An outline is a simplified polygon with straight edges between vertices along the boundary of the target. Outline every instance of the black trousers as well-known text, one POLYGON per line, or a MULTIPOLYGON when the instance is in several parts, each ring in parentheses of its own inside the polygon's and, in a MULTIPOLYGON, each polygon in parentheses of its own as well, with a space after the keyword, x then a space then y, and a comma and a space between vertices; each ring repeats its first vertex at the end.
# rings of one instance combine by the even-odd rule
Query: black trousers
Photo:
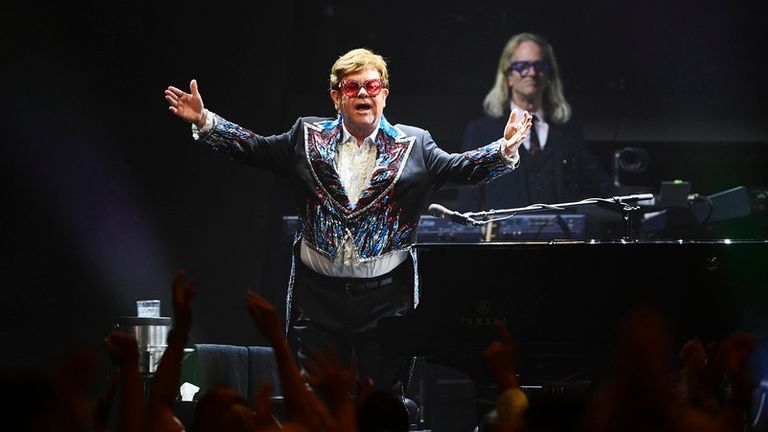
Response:
POLYGON ((377 326, 379 318, 391 316, 402 316, 413 308, 413 264, 410 258, 389 273, 375 278, 337 278, 321 275, 307 268, 300 260, 296 259, 294 287, 289 338, 300 363, 304 362, 313 349, 324 351, 333 346, 344 363, 354 355, 357 361, 358 376, 362 378, 367 377, 373 378, 376 388, 401 392, 407 384, 410 362, 407 358, 382 354, 377 336, 377 326))

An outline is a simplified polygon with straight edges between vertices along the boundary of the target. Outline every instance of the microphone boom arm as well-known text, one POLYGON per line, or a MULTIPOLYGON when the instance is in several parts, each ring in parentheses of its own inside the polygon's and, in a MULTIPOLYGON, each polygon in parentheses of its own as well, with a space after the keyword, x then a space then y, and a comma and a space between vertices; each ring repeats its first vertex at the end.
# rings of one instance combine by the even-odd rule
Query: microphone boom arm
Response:
POLYGON ((555 210, 559 211, 568 208, 591 204, 605 204, 621 206, 622 208, 631 207, 631 203, 653 199, 653 194, 633 194, 635 195, 616 196, 609 198, 605 198, 595 197, 577 201, 554 204, 547 204, 539 203, 517 208, 484 211, 478 212, 469 212, 462 214, 466 217, 472 219, 482 219, 477 222, 483 224, 498 220, 493 218, 497 216, 510 216, 521 213, 533 212, 543 210, 555 210))
POLYGON ((547 204, 539 203, 523 207, 507 209, 460 213, 446 208, 438 204, 431 204, 428 209, 435 217, 448 218, 456 223, 478 227, 498 221, 510 218, 516 214, 546 210, 562 211, 568 208, 592 204, 602 204, 620 207, 627 227, 626 240, 635 240, 638 233, 636 211, 640 208, 637 204, 638 202, 653 199, 653 194, 646 193, 620 196, 614 196, 610 198, 595 197, 577 201, 554 204, 547 204))

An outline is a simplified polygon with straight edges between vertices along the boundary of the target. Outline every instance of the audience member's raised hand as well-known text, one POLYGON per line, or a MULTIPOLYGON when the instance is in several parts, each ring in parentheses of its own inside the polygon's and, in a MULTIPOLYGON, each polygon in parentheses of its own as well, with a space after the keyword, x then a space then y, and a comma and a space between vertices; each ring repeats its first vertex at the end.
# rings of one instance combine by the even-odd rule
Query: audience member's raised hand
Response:
POLYGON ((358 409, 364 402, 367 396, 371 394, 374 390, 375 384, 372 378, 367 376, 360 378, 357 384, 356 397, 356 405, 358 409))
MULTIPOLYGON (((54 395, 45 395, 52 396, 53 404, 48 406, 57 406, 46 416, 57 419, 59 423, 55 429, 68 430, 94 430, 94 407, 90 391, 97 382, 96 363, 96 353, 84 346, 75 346, 68 351, 55 368, 51 377, 54 388, 54 395)), ((52 430, 48 427, 42 427, 34 430, 52 430)), ((31 399, 26 401, 37 403, 41 401, 31 399)))
POLYGON ((679 356, 684 365, 692 367, 699 370, 703 370, 707 363, 707 353, 699 337, 688 340, 683 346, 680 351, 679 356))
POLYGON ((505 325, 501 321, 496 321, 495 324, 500 335, 500 339, 491 343, 483 353, 485 362, 495 380, 500 392, 518 386, 518 381, 515 360, 515 350, 511 340, 511 337, 505 325))
POLYGON ((248 420, 242 418, 246 414, 250 414, 246 401, 240 394, 231 387, 226 386, 222 386, 211 389, 201 397, 198 401, 194 411, 194 416, 191 430, 198 432, 216 431, 239 430, 242 429, 226 429, 230 426, 234 426, 234 423, 243 423, 239 420, 248 420), (247 411, 240 409, 244 407, 247 411))
POLYGON ((259 330, 273 346, 277 343, 281 343, 285 338, 282 332, 280 324, 274 306, 268 301, 254 292, 250 290, 246 292, 246 306, 255 324, 259 330))
POLYGON ((148 405, 148 418, 147 429, 158 431, 174 431, 183 430, 181 423, 175 416, 173 412, 173 407, 178 391, 178 386, 181 376, 181 365, 184 347, 186 345, 192 320, 191 301, 196 291, 193 282, 184 282, 185 276, 185 271, 178 271, 171 285, 172 290, 174 317, 173 326, 168 336, 167 345, 153 378, 148 405))
POLYGON ((253 416, 253 421, 260 429, 265 431, 270 430, 280 430, 280 425, 276 423, 273 413, 272 400, 271 401, 272 383, 268 380, 266 380, 261 383, 254 399, 253 416))
MULTIPOLYGON (((356 427, 356 412, 357 404, 351 397, 351 392, 357 384, 356 376, 357 364, 354 356, 349 359, 348 366, 344 367, 338 356, 336 348, 332 346, 325 352, 315 349, 311 351, 311 356, 305 361, 308 383, 323 396, 330 406, 337 424, 336 430, 343 431, 353 431, 356 427)), ((357 397, 366 397, 365 393, 357 397)))
POLYGON ((116 369, 110 376, 110 380, 104 392, 99 395, 94 405, 94 430, 97 432, 109 432, 109 416, 114 398, 118 391, 120 379, 120 369, 116 369))
POLYGON ((191 301, 196 292, 195 283, 194 281, 184 283, 184 279, 187 274, 182 270, 177 272, 172 284, 174 318, 173 329, 176 334, 183 333, 187 335, 191 327, 192 315, 191 301))
POLYGON ((731 384, 731 393, 728 397, 733 401, 746 407, 750 402, 754 383, 749 368, 749 357, 757 346, 757 341, 755 337, 745 332, 735 332, 728 337, 722 344, 723 359, 723 366, 725 373, 731 384))
POLYGON ((504 323, 497 320, 495 324, 499 333, 499 339, 491 343, 483 353, 483 357, 497 385, 499 394, 495 402, 495 418, 484 425, 485 429, 508 432, 519 431, 524 426, 523 418, 529 406, 527 396, 520 390, 517 376, 515 348, 512 343, 511 337, 504 323))
MULTIPOLYGON (((105 340, 105 346, 110 358, 115 365, 122 369, 131 369, 135 368, 138 371, 139 360, 138 345, 135 337, 123 331, 116 330, 109 335, 105 340)), ((125 378, 123 375, 121 378, 125 378)))
POLYGON ((133 336, 121 331, 115 331, 105 339, 105 347, 114 363, 120 368, 121 388, 121 394, 117 417, 117 432, 123 432, 141 431, 145 423, 145 415, 143 383, 139 374, 139 358, 137 341, 133 336))
POLYGON ((335 348, 331 347, 326 354, 317 349, 312 350, 311 356, 305 363, 308 375, 308 381, 312 387, 321 393, 327 399, 335 418, 337 431, 354 431, 356 427, 356 405, 350 394, 356 383, 356 362, 354 356, 350 360, 346 369, 342 364, 335 348))
POLYGON ((716 431, 745 430, 744 420, 750 407, 753 385, 751 374, 748 365, 748 358, 757 345, 756 339, 752 335, 742 332, 735 332, 720 344, 720 349, 722 361, 722 377, 730 382, 730 392, 725 395, 724 402, 719 411, 719 415, 716 419, 716 431))
POLYGON ((706 349, 699 338, 693 338, 685 343, 679 353, 679 357, 683 363, 682 377, 688 400, 695 408, 709 411, 717 409, 719 392, 723 382, 723 360, 719 342, 708 342, 706 349))
POLYGON ((261 296, 249 290, 246 294, 246 306, 255 324, 259 330, 272 345, 279 371, 283 390, 287 420, 282 429, 318 431, 330 431, 337 430, 336 422, 328 412, 322 401, 318 399, 301 374, 293 354, 281 329, 279 321, 273 305, 261 296))
POLYGON ((350 400, 350 394, 356 382, 356 363, 354 357, 350 359, 348 368, 343 367, 336 351, 332 346, 326 354, 317 349, 311 350, 311 357, 306 360, 305 365, 308 375, 308 381, 312 387, 322 394, 333 404, 350 400))
POLYGON ((694 339, 685 344, 679 355, 684 362, 683 377, 692 405, 705 415, 692 430, 734 431, 744 429, 744 420, 751 402, 753 384, 748 365, 748 358, 757 345, 755 337, 743 332, 735 332, 722 342, 710 342, 705 350, 698 339, 694 339), (724 395, 725 382, 730 382, 730 392, 724 395))

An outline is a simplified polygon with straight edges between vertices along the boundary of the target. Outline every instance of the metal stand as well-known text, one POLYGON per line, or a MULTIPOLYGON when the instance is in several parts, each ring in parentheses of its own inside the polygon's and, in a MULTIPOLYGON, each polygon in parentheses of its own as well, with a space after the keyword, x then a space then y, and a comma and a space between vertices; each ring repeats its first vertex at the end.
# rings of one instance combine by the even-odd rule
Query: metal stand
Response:
POLYGON ((639 214, 640 206, 636 205, 632 205, 628 203, 624 203, 621 210, 623 219, 625 223, 626 232, 623 239, 627 241, 634 241, 639 239, 640 223, 640 219, 639 214))
POLYGON ((154 373, 147 374, 143 373, 141 375, 143 385, 145 402, 148 401, 151 393, 152 382, 154 377, 154 373))

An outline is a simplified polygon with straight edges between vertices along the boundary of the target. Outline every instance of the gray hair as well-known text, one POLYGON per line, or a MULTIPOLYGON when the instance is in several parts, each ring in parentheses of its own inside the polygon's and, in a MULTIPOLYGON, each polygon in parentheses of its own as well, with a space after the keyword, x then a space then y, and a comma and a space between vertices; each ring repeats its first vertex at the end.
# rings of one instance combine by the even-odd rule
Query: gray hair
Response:
POLYGON ((495 84, 486 96, 483 105, 485 111, 490 117, 500 118, 510 106, 510 89, 508 85, 507 72, 511 62, 512 56, 521 43, 528 41, 536 43, 542 49, 544 58, 550 65, 550 71, 547 78, 548 82, 543 95, 543 108, 546 119, 552 121, 556 124, 562 124, 568 121, 572 114, 570 105, 565 98, 558 65, 554 55, 554 50, 544 37, 531 33, 521 33, 514 36, 508 41, 501 54, 496 77, 495 84))

